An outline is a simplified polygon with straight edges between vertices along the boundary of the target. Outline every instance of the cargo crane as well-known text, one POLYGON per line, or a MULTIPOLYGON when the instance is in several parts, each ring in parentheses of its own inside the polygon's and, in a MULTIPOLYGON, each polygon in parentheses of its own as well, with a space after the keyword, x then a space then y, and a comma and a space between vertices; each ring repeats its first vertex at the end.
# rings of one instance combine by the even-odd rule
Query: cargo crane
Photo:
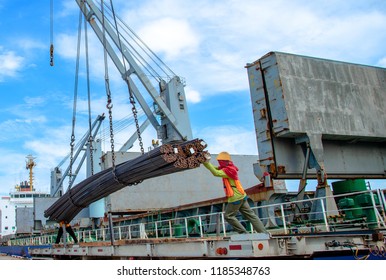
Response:
MULTIPOLYGON (((64 191, 63 185, 66 178, 71 178, 69 186, 67 186, 71 188, 82 166, 86 159, 90 157, 90 150, 89 139, 96 139, 97 134, 99 130, 103 120, 105 119, 105 115, 99 115, 96 119, 91 126, 91 131, 87 131, 77 144, 75 146, 75 152, 73 158, 74 163, 81 154, 82 156, 76 169, 74 173, 73 171, 72 173, 70 165, 66 166, 64 172, 62 171, 62 167, 69 158, 70 154, 67 155, 51 172, 51 186, 50 193, 51 197, 59 197, 63 195, 64 191)), ((92 152, 96 158, 101 158, 101 151, 99 147, 99 141, 93 141, 93 150, 92 152)), ((91 170, 90 165, 95 164, 88 159, 88 166, 87 170, 91 170)))
MULTIPOLYGON (((107 101, 106 107, 108 111, 110 128, 112 169, 111 174, 111 180, 120 188, 143 181, 139 178, 135 181, 128 179, 124 181, 118 177, 120 171, 115 162, 114 131, 112 117, 113 102, 110 90, 108 55, 126 83, 136 127, 136 131, 121 148, 120 151, 126 151, 132 147, 134 142, 137 138, 143 155, 144 151, 141 134, 150 122, 157 132, 157 136, 163 144, 173 143, 192 140, 192 134, 184 89, 184 81, 168 68, 157 55, 153 53, 139 37, 116 16, 112 2, 108 5, 101 1, 99 6, 93 1, 76 1, 80 9, 78 39, 77 72, 79 68, 79 54, 82 17, 85 19, 86 57, 86 67, 89 67, 87 52, 87 22, 90 25, 103 46, 105 70, 105 82, 107 101), (147 119, 140 126, 136 105, 138 101, 147 119), (152 109, 148 104, 145 94, 152 99, 152 109), (146 70, 154 79, 150 80, 145 72, 146 70), (147 62, 145 56, 150 57, 152 63, 147 62)), ((76 109, 77 87, 74 93, 74 108, 72 133, 70 146, 71 146, 70 164, 65 173, 69 179, 69 186, 67 190, 68 204, 65 208, 73 207, 80 211, 73 201, 71 189, 79 169, 72 175, 72 165, 80 150, 86 142, 82 144, 74 156, 74 130, 76 119, 76 109)), ((56 195, 66 176, 62 176, 56 167, 53 173, 52 196, 56 195)), ((75 212, 72 212, 71 217, 67 215, 55 215, 56 211, 50 211, 67 198, 65 197, 60 199, 48 211, 44 216, 56 219, 60 217, 71 221, 75 212)), ((91 123, 89 119, 90 125, 89 137, 84 137, 85 141, 89 139, 88 147, 93 147, 93 141, 91 123)), ((50 49, 51 63, 53 60, 52 46, 50 49)), ((95 174, 88 170, 87 178, 95 174)), ((104 188, 110 182, 106 181, 100 188, 104 188)), ((89 151, 88 155, 92 156, 92 149, 86 147, 89 151)), ((93 197, 89 196, 89 203, 95 201, 93 197)), ((90 93, 89 96, 89 116, 90 114, 90 93)), ((154 146, 158 146, 157 141, 153 141, 154 146)), ((83 209, 86 203, 80 203, 83 209)), ((94 167, 93 162, 88 165, 94 167)), ((61 198, 63 192, 58 193, 61 198)), ((116 189, 109 186, 110 190, 116 189)), ((95 189, 92 193, 98 193, 95 189)), ((102 157, 97 158, 103 161, 102 157)), ((147 174, 142 175, 148 178, 147 174)), ((91 158, 87 161, 91 163, 91 158)), ((168 168, 168 173, 172 169, 168 168)), ((100 206, 104 208, 104 203, 100 206)), ((79 189, 80 185, 75 186, 79 189)), ((78 83, 76 79, 76 88, 78 83)))
MULTIPOLYGON (((113 105, 110 89, 107 56, 110 58, 126 84, 128 89, 130 102, 133 106, 132 110, 136 125, 136 130, 127 141, 118 151, 123 152, 129 150, 137 139, 143 153, 141 134, 150 124, 154 127, 157 133, 157 138, 161 139, 161 143, 168 143, 181 140, 192 140, 192 133, 185 93, 184 89, 185 85, 183 78, 178 76, 155 54, 149 48, 115 13, 111 0, 109 5, 102 1, 98 4, 91 0, 75 0, 82 14, 93 30, 103 47, 105 57, 105 78, 106 92, 108 99, 106 106, 109 110, 110 127, 113 127, 111 112, 113 105), (135 106, 138 102, 147 119, 141 124, 138 123, 138 112, 135 106)), ((50 4, 50 15, 51 19, 50 30, 50 65, 54 66, 53 23, 53 0, 50 4)), ((56 176, 53 172, 53 195, 56 195, 64 180, 67 175, 63 176, 59 172, 56 176)), ((154 145, 158 145, 158 140, 153 140, 154 145)), ((78 46, 78 57, 79 55, 79 44, 78 46)), ((113 134, 113 128, 110 133, 113 134)))
MULTIPOLYGON (((157 132, 157 139, 161 139, 161 144, 165 144, 180 141, 187 141, 193 138, 184 88, 185 84, 184 79, 178 76, 138 37, 116 14, 111 0, 109 5, 102 1, 98 4, 91 0, 75 0, 81 12, 103 46, 105 70, 105 83, 107 100, 108 118, 110 122, 111 150, 113 161, 111 165, 115 165, 114 135, 112 119, 113 100, 110 90, 108 62, 106 58, 110 58, 127 86, 135 124, 136 130, 120 148, 118 152, 124 152, 133 147, 134 142, 138 139, 142 154, 144 153, 141 133, 151 124, 157 132), (147 118, 139 125, 137 105, 138 103, 147 118)), ((153 147, 159 146, 159 140, 153 140, 153 147)), ((53 57, 51 44, 50 52, 52 61, 53 57)), ((87 41, 87 31, 85 22, 86 39, 87 41)), ((78 46, 78 57, 79 55, 79 44, 78 46)), ((89 172, 88 176, 93 174, 89 172)), ((88 45, 86 41, 86 49, 88 45)))
MULTIPOLYGON (((161 139, 162 143, 167 143, 178 140, 192 140, 192 134, 184 88, 184 81, 166 66, 159 57, 154 54, 133 31, 124 24, 116 15, 113 7, 105 5, 104 1, 101 1, 101 7, 97 6, 94 1, 86 0, 76 0, 77 3, 85 18, 92 28, 127 85, 130 95, 130 99, 135 98, 147 116, 147 120, 140 127, 145 128, 150 122, 156 130, 158 138, 161 139), (149 94, 153 102, 153 109, 148 105, 144 97, 145 93, 149 94), (154 66, 147 62, 146 57, 150 57, 154 64, 154 66), (157 83, 153 82, 148 78, 148 74, 153 76, 157 83), (139 81, 139 86, 136 85, 135 81, 139 81), (140 88, 144 91, 140 93, 140 88)), ((132 143, 127 143, 123 146, 130 148, 132 143)), ((131 142, 137 138, 134 136, 131 142)))
MULTIPOLYGON (((87 49, 87 35, 86 22, 90 25, 103 46, 105 69, 105 81, 107 100, 106 106, 109 112, 112 160, 115 167, 114 135, 112 117, 113 101, 111 97, 107 56, 109 57, 122 77, 127 86, 128 92, 136 127, 136 131, 118 151, 123 152, 129 150, 137 139, 143 155, 144 151, 141 134, 150 123, 154 127, 157 133, 157 138, 161 140, 162 144, 179 141, 192 140, 192 134, 184 89, 185 85, 183 79, 179 77, 156 55, 146 45, 131 29, 116 16, 112 2, 108 5, 102 0, 97 5, 95 1, 76 0, 85 21, 85 36, 87 49), (146 116, 146 120, 140 125, 138 119, 137 102, 146 116), (146 59, 152 61, 147 63, 146 59), (151 100, 149 106, 149 96, 151 100), (152 76, 152 80, 148 76, 152 76)), ((91 123, 88 137, 83 137, 74 157, 71 151, 71 160, 70 164, 62 176, 59 166, 53 169, 51 192, 52 196, 63 196, 63 181, 68 177, 70 190, 84 160, 84 156, 75 172, 72 175, 72 165, 81 150, 87 150, 94 144, 86 142, 90 139, 95 139, 95 133, 91 137, 91 123), (86 149, 82 148, 87 144, 86 149)), ((51 29, 50 63, 53 67, 53 42, 51 29)), ((75 137, 73 132, 71 139, 71 148, 75 146, 73 142, 75 137)), ((51 22, 53 17, 53 4, 51 0, 51 22)), ((78 61, 79 53, 80 36, 78 36, 78 61)), ((94 166, 89 157, 88 166, 94 166)), ((74 112, 73 123, 73 131, 76 119, 74 112)), ((159 145, 157 140, 153 140, 154 146, 159 145)), ((93 174, 88 167, 88 177, 93 174)), ((92 156, 92 152, 88 151, 88 157, 92 156)), ((79 25, 79 31, 81 27, 81 19, 79 25)), ((101 155, 96 158, 101 159, 101 155)))
MULTIPOLYGON (((384 236, 386 232, 385 217, 386 205, 384 191, 368 189, 363 179, 368 178, 385 179, 386 162, 385 137, 386 125, 384 92, 386 77, 386 69, 275 52, 271 52, 254 62, 246 65, 248 76, 260 160, 254 165, 255 175, 266 183, 246 192, 264 198, 257 201, 256 211, 269 214, 260 217, 270 226, 273 238, 258 234, 232 235, 226 225, 222 211, 224 201, 220 199, 178 207, 177 209, 164 209, 158 213, 132 215, 109 221, 109 227, 78 232, 81 242, 79 246, 49 246, 42 248, 30 247, 29 251, 32 256, 53 256, 57 258, 117 258, 199 258, 298 259, 343 256, 350 256, 356 259, 365 259, 371 256, 385 258, 386 243, 384 236), (277 193, 272 183, 274 179, 301 179, 296 202, 309 219, 298 223, 292 217, 294 200, 274 201, 282 195, 277 193), (309 178, 317 179, 318 183, 315 198, 303 199, 306 183, 309 178), (330 192, 327 178, 346 179, 332 184, 335 191, 330 192), (186 209, 190 216, 180 215, 186 209)), ((124 50, 113 25, 106 26, 102 7, 99 11, 92 1, 76 1, 103 44, 130 88, 135 89, 124 65, 113 52, 114 47, 108 43, 104 34, 108 29, 116 48, 124 50)), ((166 142, 171 139, 186 139, 171 118, 160 124, 155 122, 152 114, 148 114, 149 120, 157 129, 162 139, 166 142)), ((45 235, 26 239, 50 245, 53 236, 45 235)), ((134 62, 130 72, 142 77, 142 73, 134 62)), ((24 240, 17 240, 12 244, 23 244, 24 240)), ((161 79, 159 88, 164 89, 164 83, 161 79)), ((124 61, 134 61, 129 55, 124 61)), ((148 80, 144 79, 144 87, 148 87, 148 80)), ((166 117, 167 111, 163 111, 161 116, 166 117)), ((144 105, 144 111, 151 110, 144 105)))

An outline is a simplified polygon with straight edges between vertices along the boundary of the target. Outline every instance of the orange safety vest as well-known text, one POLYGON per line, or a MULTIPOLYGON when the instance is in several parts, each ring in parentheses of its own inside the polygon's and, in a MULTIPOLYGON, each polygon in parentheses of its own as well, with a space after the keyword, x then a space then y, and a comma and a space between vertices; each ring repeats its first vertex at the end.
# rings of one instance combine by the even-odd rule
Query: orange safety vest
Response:
POLYGON ((64 223, 66 222, 61 221, 59 224, 60 227, 65 224, 65 226, 66 228, 72 226, 68 223, 64 223))
MULTIPOLYGON (((223 178, 224 188, 224 190, 226 197, 232 197, 234 195, 234 191, 233 191, 232 187, 228 178, 223 178)), ((240 181, 238 180, 234 180, 237 189, 241 194, 245 194, 245 192, 242 186, 240 181)))

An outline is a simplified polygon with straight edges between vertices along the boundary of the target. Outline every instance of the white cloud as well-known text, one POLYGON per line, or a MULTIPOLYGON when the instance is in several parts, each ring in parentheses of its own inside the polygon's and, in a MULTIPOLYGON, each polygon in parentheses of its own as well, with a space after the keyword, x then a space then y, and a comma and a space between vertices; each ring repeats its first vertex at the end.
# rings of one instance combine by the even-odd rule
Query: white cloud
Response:
POLYGON ((20 38, 15 40, 18 46, 22 49, 26 51, 39 49, 43 50, 47 49, 47 44, 45 44, 39 41, 29 38, 20 38))
POLYGON ((63 34, 58 34, 56 37, 55 51, 57 54, 62 56, 67 59, 73 59, 77 57, 77 37, 76 35, 72 35, 61 33, 63 34))
POLYGON ((9 151, 2 149, 0 151, 2 154, 2 163, 3 161, 2 167, 0 171, 0 176, 2 184, 0 190, 0 194, 7 194, 7 192, 12 191, 15 185, 21 183, 19 182, 27 179, 27 174, 25 168, 25 155, 21 153, 15 152, 10 153, 9 151))
POLYGON ((386 57, 383 57, 382 60, 381 58, 377 64, 378 66, 382 67, 386 67, 386 57))
POLYGON ((15 54, 15 52, 11 51, 4 51, 0 53, 0 82, 6 77, 13 77, 17 75, 17 74, 20 70, 24 61, 24 57, 15 54))
POLYGON ((146 1, 134 11, 130 10, 125 18, 130 25, 136 25, 147 32, 140 32, 141 37, 157 52, 164 52, 175 55, 167 58, 166 62, 175 72, 184 76, 188 84, 204 95, 218 95, 237 90, 248 90, 248 85, 244 66, 270 51, 282 51, 361 63, 375 55, 374 49, 378 49, 385 39, 386 16, 376 11, 358 10, 347 12, 348 6, 343 4, 330 6, 319 2, 306 4, 302 1, 240 1, 212 2, 204 1, 146 1), (186 26, 194 32, 194 51, 187 53, 179 52, 181 41, 191 42, 180 32, 176 32, 173 26, 164 24, 166 18, 169 22, 179 24, 182 28, 186 26), (182 39, 176 42, 176 34, 182 35, 182 39))
POLYGON ((222 151, 226 151, 232 154, 254 155, 258 155, 257 149, 255 132, 254 130, 250 131, 242 127, 238 126, 217 126, 215 127, 211 126, 203 129, 196 133, 195 134, 200 136, 208 145, 208 151, 211 153, 218 153, 222 151))
POLYGON ((30 107, 29 108, 37 106, 44 105, 47 99, 41 96, 31 97, 28 96, 24 98, 25 103, 26 107, 30 107))
POLYGON ((151 22, 147 22, 144 27, 139 30, 138 33, 143 40, 155 53, 164 53, 167 60, 172 60, 178 57, 188 55, 196 51, 199 44, 199 37, 191 27, 188 21, 169 17, 155 20, 151 22))
POLYGON ((193 103, 198 103, 202 100, 201 95, 199 92, 188 86, 185 89, 185 94, 188 102, 193 103))

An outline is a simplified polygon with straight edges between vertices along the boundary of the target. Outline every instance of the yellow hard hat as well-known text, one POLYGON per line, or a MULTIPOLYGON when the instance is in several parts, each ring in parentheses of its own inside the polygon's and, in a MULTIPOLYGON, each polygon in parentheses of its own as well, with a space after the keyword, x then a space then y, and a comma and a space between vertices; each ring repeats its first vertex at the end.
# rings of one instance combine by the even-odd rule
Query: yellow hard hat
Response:
POLYGON ((217 159, 218 160, 222 160, 231 161, 231 157, 229 153, 227 152, 222 152, 218 154, 217 159))

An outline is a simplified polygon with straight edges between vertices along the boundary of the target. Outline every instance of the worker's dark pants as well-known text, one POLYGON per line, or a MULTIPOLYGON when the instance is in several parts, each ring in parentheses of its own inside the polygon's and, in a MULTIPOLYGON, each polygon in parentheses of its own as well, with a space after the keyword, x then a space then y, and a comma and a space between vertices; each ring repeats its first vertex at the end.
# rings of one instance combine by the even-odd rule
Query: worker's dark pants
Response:
MULTIPOLYGON (((66 227, 66 230, 70 235, 73 239, 74 241, 74 243, 78 243, 77 237, 76 236, 72 228, 73 227, 66 227)), ((59 244, 60 242, 60 240, 63 234, 63 228, 61 227, 60 226, 56 240, 56 244, 59 244)))
POLYGON ((228 223, 233 226, 234 230, 239 233, 248 233, 244 226, 240 223, 236 217, 237 213, 240 212, 245 219, 249 221, 252 225, 254 230, 259 233, 268 233, 261 221, 255 213, 250 207, 248 203, 247 199, 241 199, 243 200, 228 203, 225 212, 225 218, 228 223))

